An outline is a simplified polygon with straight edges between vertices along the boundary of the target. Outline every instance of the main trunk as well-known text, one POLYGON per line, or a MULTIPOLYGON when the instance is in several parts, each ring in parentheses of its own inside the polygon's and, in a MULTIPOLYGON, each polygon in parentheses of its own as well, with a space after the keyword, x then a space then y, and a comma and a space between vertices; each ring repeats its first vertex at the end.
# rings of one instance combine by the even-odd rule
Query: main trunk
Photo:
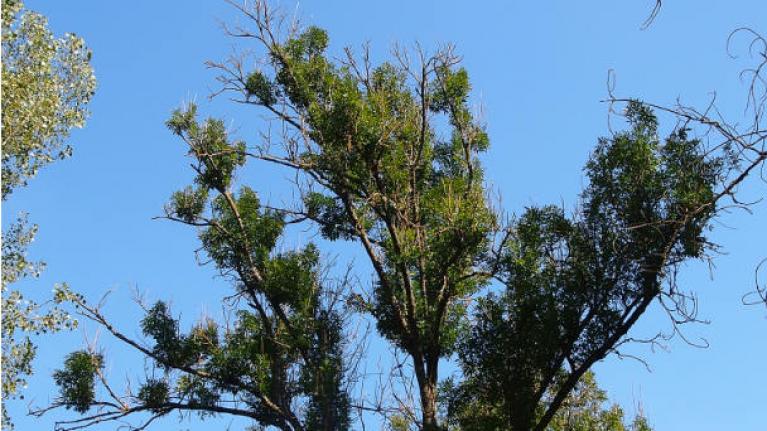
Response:
POLYGON ((439 430, 436 415, 436 384, 427 383, 425 386, 422 386, 420 391, 421 397, 421 401, 423 428, 424 431, 435 431, 439 430))
POLYGON ((438 355, 430 355, 425 361, 418 361, 414 358, 417 379, 419 387, 422 415, 422 431, 437 431, 441 429, 437 420, 437 387, 438 365, 438 355))

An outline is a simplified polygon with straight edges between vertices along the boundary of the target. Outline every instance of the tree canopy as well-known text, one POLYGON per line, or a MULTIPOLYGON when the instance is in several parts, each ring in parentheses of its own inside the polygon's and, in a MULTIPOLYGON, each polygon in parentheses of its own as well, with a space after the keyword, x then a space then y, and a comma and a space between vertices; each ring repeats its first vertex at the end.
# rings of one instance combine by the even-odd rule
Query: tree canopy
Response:
POLYGON ((94 93, 96 83, 90 63, 91 54, 80 38, 71 33, 57 39, 48 28, 46 18, 40 14, 23 9, 23 2, 16 0, 3 0, 2 17, 2 88, 3 100, 2 129, 2 195, 3 201, 17 187, 25 185, 29 179, 35 176, 39 169, 57 159, 65 158, 71 154, 71 148, 64 143, 72 128, 83 126, 88 113, 86 107, 94 93))
POLYGON ((628 426, 619 407, 604 407, 605 395, 595 385, 590 367, 632 340, 626 336, 652 303, 663 305, 676 325, 696 320, 687 295, 676 283, 676 275, 683 263, 707 257, 713 246, 708 238, 713 219, 737 199, 737 186, 765 163, 764 132, 758 120, 749 131, 736 133, 696 111, 612 98, 622 104, 627 126, 599 140, 584 170, 587 183, 573 212, 556 206, 531 207, 508 220, 490 199, 480 159, 491 143, 485 127, 472 110, 470 78, 451 46, 434 52, 395 50, 390 61, 374 64, 368 51, 337 58, 328 54, 329 36, 325 30, 288 23, 261 1, 250 5, 233 4, 248 20, 248 26, 226 27, 228 34, 256 45, 262 55, 260 63, 237 57, 207 65, 220 72, 221 93, 274 119, 282 133, 249 144, 230 135, 222 119, 201 118, 195 103, 176 110, 165 124, 193 158, 194 183, 172 194, 163 217, 196 229, 205 256, 232 285, 223 301, 237 319, 230 325, 205 318, 185 332, 165 301, 147 307, 141 327, 147 343, 129 337, 81 295, 70 295, 81 313, 145 356, 153 366, 121 396, 103 371, 103 354, 93 349, 72 353, 54 376, 61 393, 54 405, 81 413, 76 418, 59 424, 61 429, 77 429, 143 412, 137 430, 172 412, 193 412, 202 416, 226 414, 252 419, 255 427, 300 430, 349 430, 355 410, 380 414, 395 428, 482 430, 650 429, 642 415, 628 426), (357 318, 373 318, 380 335, 407 358, 416 393, 399 396, 393 406, 353 397, 356 346, 350 345, 348 322, 357 318), (320 248, 310 243, 287 252, 275 248, 287 225, 313 225, 325 240, 357 243, 375 272, 369 290, 344 277, 329 276, 320 248), (238 182, 238 172, 248 163, 273 164, 295 173, 295 203, 285 208, 264 204, 251 186, 238 182), (674 114, 688 120, 661 137, 656 111, 674 114), (441 383, 440 364, 455 357, 461 375, 441 383), (704 131, 719 133, 722 142, 698 139, 704 131))

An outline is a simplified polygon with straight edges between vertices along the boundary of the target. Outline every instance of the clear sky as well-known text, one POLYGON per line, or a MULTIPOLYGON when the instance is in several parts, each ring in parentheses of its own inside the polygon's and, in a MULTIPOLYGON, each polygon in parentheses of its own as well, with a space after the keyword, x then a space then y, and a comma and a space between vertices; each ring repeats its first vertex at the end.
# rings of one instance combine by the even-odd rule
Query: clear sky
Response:
MULTIPOLYGON (((583 183, 582 166, 598 137, 608 134, 606 87, 607 70, 615 70, 617 94, 668 104, 679 98, 693 104, 704 105, 715 91, 724 114, 736 118, 743 113, 746 89, 737 74, 749 62, 729 58, 725 48, 729 32, 745 25, 767 34, 767 1, 668 1, 650 29, 639 30, 654 1, 430 1, 308 1, 298 4, 283 0, 281 5, 329 31, 332 52, 369 41, 376 58, 385 58, 393 43, 413 44, 416 40, 429 49, 453 41, 472 79, 474 100, 483 105, 492 147, 484 158, 489 184, 502 195, 505 210, 513 212, 533 204, 562 203, 571 209, 583 183)), ((27 189, 17 191, 3 207, 3 225, 24 209, 41 228, 30 254, 49 263, 41 279, 21 285, 46 296, 55 282, 64 281, 94 300, 110 289, 116 290, 104 310, 130 334, 138 334, 139 307, 130 302, 132 288, 142 289, 149 299, 168 299, 189 324, 201 313, 220 314, 219 298, 230 290, 210 267, 198 268, 192 255, 198 244, 193 230, 167 222, 155 220, 171 192, 187 184, 192 176, 184 150, 163 125, 170 112, 184 101, 197 100, 205 114, 225 117, 241 137, 251 140, 263 125, 258 113, 219 99, 209 102, 206 97, 216 88, 215 75, 202 64, 207 59, 222 60, 239 42, 225 38, 217 23, 234 21, 237 15, 222 1, 27 1, 27 6, 46 15, 57 35, 69 30, 83 36, 94 54, 93 61, 99 85, 86 128, 72 134, 74 157, 44 169, 27 189)), ((687 329, 688 337, 708 339, 709 349, 693 348, 677 338, 668 343, 668 350, 632 349, 649 363, 651 373, 636 361, 609 358, 595 368, 600 385, 631 414, 641 408, 658 431, 695 430, 733 430, 762 431, 767 429, 766 395, 767 313, 764 307, 742 306, 740 297, 753 288, 755 266, 767 253, 767 203, 756 205, 754 214, 732 213, 718 223, 712 236, 727 252, 716 259, 712 279, 705 264, 687 266, 681 280, 700 297, 700 316, 712 322, 687 329)), ((83 330, 43 338, 26 400, 42 406, 56 394, 50 375, 65 354, 96 338, 106 351, 110 373, 117 378, 142 375, 146 363, 87 324, 83 330)), ((284 175, 255 164, 240 177, 269 199, 287 199, 284 175)), ((35 420, 24 418, 24 402, 11 405, 19 430, 52 430, 57 413, 35 420)), ((631 335, 639 337, 669 328, 668 317, 653 309, 631 335)), ((153 429, 206 430, 212 425, 193 419, 179 425, 173 417, 153 429)), ((744 196, 765 196, 764 184, 752 182, 743 187, 744 196)), ((285 241, 286 248, 304 242, 309 235, 294 231, 285 241)), ((343 244, 335 249, 345 259, 356 252, 343 244)), ((735 52, 746 54, 745 40, 740 40, 735 52)), ((360 265, 361 277, 370 269, 360 265)))

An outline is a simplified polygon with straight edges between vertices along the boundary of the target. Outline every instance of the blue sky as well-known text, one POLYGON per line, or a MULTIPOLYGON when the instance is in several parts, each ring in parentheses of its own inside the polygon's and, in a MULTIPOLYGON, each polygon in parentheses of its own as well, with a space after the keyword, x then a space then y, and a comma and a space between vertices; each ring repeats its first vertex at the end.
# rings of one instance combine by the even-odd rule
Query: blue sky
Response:
MULTIPOLYGON (((504 209, 513 212, 533 204, 562 203, 571 209, 584 182, 581 168, 598 137, 608 134, 606 78, 610 69, 616 74, 616 93, 669 105, 678 98, 690 104, 704 105, 715 90, 723 114, 736 119, 743 113, 746 89, 737 74, 749 62, 728 57, 725 44, 730 30, 747 25, 766 34, 767 1, 668 2, 650 29, 639 30, 654 0, 589 2, 326 1, 280 2, 288 11, 296 9, 305 22, 328 29, 333 53, 369 40, 376 58, 385 58, 393 43, 413 44, 416 40, 429 49, 453 41, 472 79, 474 101, 483 106, 492 147, 484 159, 489 185, 502 196, 504 209)), ((239 42, 224 37, 218 22, 232 22, 238 15, 222 1, 155 2, 51 1, 27 0, 27 6, 46 15, 57 35, 70 30, 84 37, 94 54, 93 62, 99 84, 86 128, 73 133, 74 157, 44 169, 28 188, 17 191, 3 207, 3 225, 24 209, 42 227, 30 254, 49 263, 43 277, 20 286, 44 297, 55 282, 64 281, 94 300, 114 288, 105 311, 130 334, 138 334, 139 308, 130 302, 132 288, 143 290, 149 299, 168 299, 189 324, 202 313, 217 315, 228 286, 210 267, 197 267, 192 251, 199 247, 193 230, 169 222, 155 221, 170 193, 186 185, 192 177, 183 147, 163 126, 171 111, 185 101, 196 100, 205 114, 224 117, 243 139, 252 139, 263 124, 258 113, 227 102, 223 97, 208 102, 207 96, 216 88, 215 73, 205 68, 203 61, 224 59, 239 42)), ((669 342, 668 351, 634 348, 650 365, 652 372, 636 361, 609 358, 595 368, 600 383, 630 414, 641 408, 658 430, 765 430, 764 404, 767 315, 764 307, 745 307, 740 297, 753 288, 753 268, 767 253, 767 204, 760 203, 752 216, 738 211, 721 219, 712 236, 727 252, 716 259, 712 279, 705 264, 686 266, 681 280, 700 297, 700 315, 712 323, 686 329, 692 339, 703 337, 711 344, 708 349, 693 348, 677 338, 669 342)), ((40 405, 56 395, 50 375, 66 354, 96 337, 107 353, 109 370, 116 379, 143 374, 145 362, 87 324, 82 330, 41 338, 36 375, 31 379, 26 400, 40 405)), ((255 164, 239 177, 270 200, 289 199, 284 173, 255 164)), ((11 405, 19 430, 52 429, 56 414, 33 420, 23 417, 24 402, 11 405)), ((668 318, 653 309, 631 334, 638 337, 668 328, 668 318)), ((172 418, 154 428, 202 430, 211 426, 195 419, 179 424, 172 418)), ((752 182, 741 188, 745 196, 764 196, 764 184, 752 182)), ((296 231, 283 241, 286 248, 307 241, 309 234, 296 231)), ((354 257, 357 250, 340 244, 334 251, 343 259, 354 257)), ((735 43, 736 52, 746 54, 745 41, 735 43)), ((367 277, 369 269, 360 262, 359 275, 367 277)))

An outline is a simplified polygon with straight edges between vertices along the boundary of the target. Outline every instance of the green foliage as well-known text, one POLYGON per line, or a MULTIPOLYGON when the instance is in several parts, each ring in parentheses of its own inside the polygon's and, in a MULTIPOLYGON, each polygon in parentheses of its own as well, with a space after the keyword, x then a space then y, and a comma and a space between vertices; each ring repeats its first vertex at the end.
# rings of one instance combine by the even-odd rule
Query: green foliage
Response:
POLYGON ((650 255, 655 259, 666 257, 671 260, 700 257, 705 250, 704 229, 716 209, 710 202, 714 195, 713 187, 722 179, 725 161, 719 158, 706 158, 704 149, 700 141, 687 139, 687 130, 680 129, 671 134, 662 145, 656 137, 657 120, 649 109, 638 102, 632 102, 626 111, 631 130, 617 135, 611 140, 601 139, 585 169, 591 184, 584 193, 584 215, 589 228, 600 233, 604 239, 620 241, 613 248, 629 247, 634 253, 626 258, 655 268, 657 263, 646 261, 641 255, 650 255), (673 236, 673 245, 668 251, 664 249, 673 236))
POLYGON ((607 405, 607 394, 597 386, 594 374, 588 371, 578 383, 550 424, 546 431, 652 431, 643 415, 638 415, 628 424, 623 411, 617 404, 607 405))
POLYGON ((6 199, 15 188, 26 184, 29 179, 35 176, 41 167, 57 159, 68 157, 71 153, 71 148, 62 144, 73 127, 82 127, 88 115, 86 107, 93 95, 95 87, 95 80, 90 62, 91 56, 82 39, 68 33, 61 38, 56 38, 48 28, 46 18, 39 14, 23 9, 22 1, 4 0, 2 16, 2 88, 3 100, 2 123, 2 199, 6 199))
POLYGON ((205 188, 194 188, 188 185, 184 190, 175 192, 172 194, 170 202, 166 208, 167 213, 187 223, 193 223, 204 211, 208 196, 208 190, 205 188))
POLYGON ((284 225, 281 216, 274 212, 261 210, 259 198, 252 189, 243 186, 238 197, 231 197, 237 209, 235 213, 228 197, 223 195, 217 197, 211 202, 213 215, 220 227, 206 229, 200 235, 203 246, 208 254, 220 269, 238 269, 248 265, 252 260, 260 269, 267 262, 269 254, 274 247, 284 225))
POLYGON ((605 407, 606 397, 586 371, 613 350, 685 260, 704 257, 710 245, 704 235, 716 210, 716 191, 723 181, 727 163, 706 153, 702 143, 680 128, 661 142, 654 112, 637 101, 627 105, 628 130, 600 140, 585 168, 589 183, 573 216, 554 206, 528 208, 503 230, 488 200, 479 156, 489 148, 489 136, 470 108, 470 79, 450 49, 438 52, 415 68, 400 51, 396 62, 338 61, 327 54, 328 33, 313 26, 280 41, 267 8, 258 1, 249 15, 258 31, 246 36, 263 44, 267 52, 265 70, 244 72, 239 61, 232 71, 223 63, 225 89, 241 91, 239 102, 258 106, 283 122, 282 151, 274 154, 271 143, 250 146, 229 136, 221 119, 199 120, 195 104, 175 111, 165 125, 188 146, 196 176, 193 185, 173 194, 165 210, 168 218, 197 227, 202 251, 235 289, 229 298, 235 320, 224 326, 205 319, 186 332, 163 301, 152 306, 142 321, 143 333, 154 341, 144 352, 165 372, 165 380, 147 380, 139 395, 140 406, 165 415, 161 400, 178 400, 177 408, 197 411, 203 418, 242 405, 236 414, 252 418, 261 428, 339 430, 351 427, 344 335, 345 313, 337 309, 342 297, 322 277, 320 253, 313 244, 290 251, 276 250, 286 224, 313 221, 324 239, 360 242, 375 272, 370 302, 357 293, 345 302, 373 316, 380 334, 409 356, 419 392, 421 418, 393 415, 387 425, 393 429, 440 430, 438 406, 449 428, 467 430, 649 430, 641 416, 628 427, 618 406, 605 407), (237 171, 253 158, 296 170, 302 208, 266 209, 255 190, 237 183, 237 171), (440 361, 456 353, 463 379, 438 385, 440 361))
POLYGON ((470 89, 468 74, 466 70, 462 68, 456 72, 452 72, 449 68, 442 67, 437 71, 441 76, 439 80, 435 81, 433 91, 433 96, 429 108, 435 112, 448 112, 456 106, 462 106, 467 102, 470 89))
MULTIPOLYGON (((286 224, 280 212, 263 209, 257 194, 250 187, 241 187, 237 195, 230 191, 236 169, 244 164, 246 154, 244 142, 230 142, 221 121, 210 119, 198 124, 196 105, 174 112, 167 125, 177 135, 183 138, 196 160, 196 186, 173 194, 166 210, 169 217, 201 227, 199 234, 203 249, 222 274, 236 274, 238 294, 247 297, 255 310, 238 310, 236 324, 219 339, 217 326, 212 321, 197 327, 188 335, 180 333, 178 321, 172 317, 163 302, 149 310, 143 322, 144 333, 154 338, 153 354, 163 368, 197 368, 210 378, 203 379, 198 375, 187 376, 177 381, 175 389, 181 399, 199 406, 214 406, 224 393, 232 393, 244 398, 261 424, 283 427, 288 419, 274 408, 299 398, 306 399, 307 406, 301 420, 310 429, 345 429, 349 423, 348 395, 341 387, 344 376, 344 364, 341 320, 336 312, 326 309, 322 299, 323 289, 319 282, 320 254, 312 244, 301 250, 278 253, 273 251, 286 224)), ((279 92, 264 75, 256 72, 248 76, 246 92, 267 106, 279 92)), ((320 34, 306 36, 291 45, 291 54, 297 57, 317 55, 321 42, 320 34)))
POLYGON ((64 363, 64 369, 55 371, 53 375, 55 381, 59 388, 61 400, 66 407, 81 413, 88 411, 95 399, 95 381, 97 373, 103 368, 103 357, 99 354, 95 354, 85 351, 77 351, 68 355, 64 363))
POLYGON ((241 382, 247 387, 252 387, 258 391, 265 393, 273 393, 270 363, 270 358, 281 361, 285 360, 284 352, 281 348, 281 344, 270 338, 266 328, 258 317, 248 311, 239 311, 238 320, 234 330, 226 334, 222 348, 218 349, 214 352, 208 365, 211 373, 217 376, 222 388, 226 388, 241 382))
POLYGON ((263 73, 255 71, 248 76, 245 86, 248 96, 255 96, 260 103, 267 106, 273 105, 277 101, 277 97, 274 93, 275 89, 274 85, 263 73))
MULTIPOLYGON (((326 32, 311 27, 291 39, 269 46, 272 74, 257 70, 242 83, 246 97, 271 109, 271 105, 288 106, 297 117, 284 119, 311 142, 289 150, 282 160, 307 174, 323 189, 303 195, 303 215, 316 222, 322 235, 329 240, 361 240, 378 274, 372 302, 360 308, 372 312, 380 333, 418 360, 419 384, 435 387, 438 361, 454 351, 466 315, 466 304, 456 299, 474 295, 488 280, 474 275, 497 227, 496 217, 486 201, 478 155, 490 146, 484 127, 474 118, 469 107, 470 86, 467 71, 456 67, 449 51, 428 60, 420 83, 411 78, 422 71, 410 70, 405 63, 366 65, 364 75, 351 63, 334 62, 325 52, 329 41, 326 32)), ((427 401, 424 408, 433 409, 433 400, 427 401)))
POLYGON ((459 357, 466 378, 456 404, 461 405, 489 404, 483 411, 500 416, 515 429, 529 429, 537 420, 535 412, 552 386, 565 363, 569 369, 566 376, 603 358, 632 325, 631 315, 638 316, 658 294, 667 274, 684 259, 701 257, 709 244, 702 235, 715 209, 710 203, 723 168, 722 160, 706 157, 700 141, 687 139, 686 130, 675 131, 662 144, 656 137, 657 122, 651 111, 639 103, 631 103, 627 111, 630 130, 600 141, 585 169, 590 182, 583 194, 583 212, 571 218, 557 207, 530 208, 514 223, 509 240, 498 261, 505 291, 479 300, 475 313, 476 321, 459 348, 459 357))
POLYGON ((297 37, 288 41, 285 44, 285 49, 290 56, 295 59, 299 59, 310 60, 323 54, 328 45, 329 40, 327 32, 323 29, 314 26, 310 26, 301 34, 297 37))
MULTIPOLYGON (((26 277, 36 278, 44 268, 44 263, 28 261, 27 256, 27 248, 33 242, 37 229, 36 225, 29 225, 25 214, 15 222, 3 233, 2 250, 2 367, 3 374, 2 383, 2 393, 5 400, 13 398, 23 388, 27 385, 26 377, 33 372, 32 363, 36 354, 36 347, 30 337, 64 329, 74 329, 78 323, 59 305, 68 300, 71 293, 66 284, 56 285, 54 291, 53 306, 45 307, 32 300, 28 299, 18 290, 11 289, 12 284, 26 277)), ((3 425, 9 427, 13 426, 3 407, 3 425)))
POLYGON ((308 217, 318 222, 320 226, 320 231, 323 237, 331 241, 339 239, 343 239, 350 240, 354 238, 354 227, 349 221, 342 203, 338 200, 318 192, 307 193, 304 199, 304 204, 308 217))
POLYGON ((313 291, 316 287, 315 283, 317 279, 316 269, 319 263, 319 253, 314 245, 310 244, 303 251, 283 253, 274 256, 264 264, 264 279, 263 290, 276 304, 285 305, 298 312, 311 309, 314 305, 313 291))
MULTIPOLYGON (((26 10, 19 0, 3 0, 2 9, 2 201, 6 200, 16 188, 25 186, 41 167, 71 154, 71 148, 63 144, 73 127, 82 127, 88 114, 86 107, 93 95, 96 83, 90 63, 91 54, 81 39, 71 34, 58 38, 50 31, 45 16, 26 10)), ((29 336, 74 327, 77 323, 56 306, 46 310, 38 304, 25 298, 20 291, 11 289, 11 284, 25 277, 36 277, 45 265, 26 260, 26 249, 34 238, 38 226, 28 224, 24 214, 2 234, 2 308, 3 312, 2 335, 2 396, 4 401, 15 397, 21 387, 26 386, 26 376, 31 374, 36 348, 29 336)), ((2 419, 4 427, 12 427, 3 402, 2 419)), ((65 294, 53 302, 57 305, 64 299, 65 294)), ((66 285, 56 288, 66 292, 66 285)))
POLYGON ((179 378, 177 382, 177 390, 179 398, 186 401, 189 406, 197 410, 201 418, 214 415, 214 413, 205 410, 206 407, 213 408, 219 400, 221 396, 220 392, 211 387, 209 383, 202 379, 195 376, 190 376, 186 375, 179 378))
MULTIPOLYGON (((303 195, 304 215, 317 223, 325 239, 361 239, 378 274, 370 309, 382 334, 413 357, 421 388, 435 387, 437 361, 457 350, 467 378, 459 392, 470 396, 464 405, 488 405, 478 423, 525 429, 532 425, 541 401, 561 367, 563 356, 577 364, 591 359, 620 329, 620 299, 648 295, 621 271, 645 267, 648 263, 607 248, 604 243, 618 235, 630 243, 635 223, 659 221, 682 226, 683 236, 671 231, 654 240, 656 246, 685 237, 694 242, 708 219, 694 204, 706 201, 718 164, 700 158, 698 141, 688 141, 682 130, 662 145, 657 144, 655 119, 649 111, 634 103, 628 108, 632 131, 601 141, 587 169, 591 184, 585 193, 583 216, 572 220, 556 207, 532 208, 519 218, 499 255, 488 252, 497 227, 496 216, 487 204, 478 154, 488 149, 489 138, 468 107, 471 87, 466 70, 455 67, 449 55, 434 57, 431 71, 418 88, 413 86, 407 66, 382 63, 363 77, 347 64, 337 64, 326 57, 327 35, 314 27, 269 49, 274 73, 252 72, 242 84, 247 99, 268 107, 285 104, 300 116, 300 132, 312 142, 289 151, 284 162, 306 172, 325 189, 303 195), (508 287, 506 293, 480 298, 476 312, 477 324, 466 330, 466 303, 455 299, 473 296, 488 282, 481 269, 492 268, 508 287), (657 176, 657 188, 670 187, 679 198, 654 220, 641 219, 648 199, 667 199, 652 187, 657 176), (444 117, 447 134, 426 120, 434 116, 444 117), (652 197, 630 189, 647 181, 652 197), (693 168, 703 182, 679 178, 693 168), (587 310, 595 310, 585 326, 579 321, 587 310), (613 227, 601 229, 606 213, 613 227)), ((278 212, 260 211, 257 194, 243 187, 238 197, 228 191, 234 171, 245 159, 218 159, 246 153, 228 141, 223 131, 201 136, 194 106, 175 113, 167 125, 187 142, 199 162, 197 185, 220 193, 211 200, 212 218, 202 216, 204 206, 191 189, 173 197, 176 217, 208 226, 200 233, 204 249, 221 270, 238 273, 244 289, 262 294, 272 306, 286 306, 290 315, 277 320, 286 327, 283 344, 269 341, 267 321, 251 326, 261 359, 252 383, 267 393, 282 384, 280 375, 265 370, 291 363, 296 356, 286 346, 303 349, 312 344, 294 329, 318 324, 310 316, 314 275, 302 268, 313 266, 317 255, 309 252, 269 255, 285 223, 278 212), (223 154, 206 150, 214 140, 223 154), (256 276, 243 268, 255 268, 256 276)), ((217 372, 231 377, 243 371, 242 340, 235 349, 216 358, 217 372)), ((301 391, 281 386, 290 398, 301 391)), ((640 249, 656 253, 660 250, 643 243, 640 249)), ((422 401, 424 409, 433 408, 431 400, 422 401)), ((659 283, 658 270, 651 284, 659 283)), ((203 124, 222 124, 216 119, 203 124)), ((308 366, 303 371, 324 369, 308 366)))
MULTIPOLYGON (((593 373, 587 372, 568 396, 562 406, 546 428, 546 431, 652 431, 647 421, 642 415, 638 415, 628 422, 622 409, 617 404, 609 404, 606 392, 598 387, 593 373)), ((499 405, 485 402, 481 397, 471 397, 475 392, 460 392, 466 387, 459 389, 452 380, 448 380, 441 389, 449 411, 448 423, 450 431, 492 431, 509 429, 509 419, 499 405)), ((537 406, 537 416, 541 415, 546 403, 537 406)), ((553 396, 557 389, 556 384, 545 396, 553 396)))
POLYGON ((197 359, 194 343, 190 343, 187 337, 183 337, 179 332, 178 323, 170 314, 168 307, 164 302, 158 301, 153 307, 148 310, 147 314, 141 322, 142 331, 148 336, 152 337, 155 341, 153 352, 159 360, 161 365, 167 369, 174 367, 186 367, 190 365, 197 359))
POLYGON ((411 429, 411 421, 402 415, 397 414, 390 417, 387 426, 387 430, 394 431, 407 431, 411 429))
MULTIPOLYGON (((344 376, 343 343, 341 339, 342 323, 336 313, 320 310, 315 296, 305 314, 294 314, 290 320, 300 331, 291 332, 274 317, 264 321, 257 315, 244 310, 239 311, 233 330, 226 332, 222 340, 217 337, 218 326, 210 320, 197 325, 187 334, 180 333, 178 321, 172 318, 166 305, 160 302, 151 308, 142 322, 145 333, 154 340, 152 351, 159 365, 168 370, 179 368, 194 368, 209 378, 201 378, 198 374, 179 377, 172 388, 179 399, 192 406, 199 407, 201 417, 212 415, 205 408, 213 408, 225 393, 232 393, 245 397, 262 424, 280 425, 284 419, 262 404, 261 393, 275 400, 287 400, 304 396, 309 398, 305 422, 316 425, 318 429, 343 429, 349 425, 348 395, 341 388, 344 376), (295 367, 300 371, 300 378, 293 382, 289 371, 295 367), (278 325, 278 334, 272 334, 268 325, 278 325)), ((165 415, 169 410, 159 400, 168 400, 168 382, 150 379, 140 390, 139 397, 146 407, 165 415)), ((310 259, 307 264, 317 266, 316 252, 310 249, 304 254, 293 255, 293 259, 310 259)), ((284 271, 296 269, 288 267, 284 271)))
POLYGON ((155 379, 148 379, 139 390, 138 397, 144 405, 156 413, 161 412, 165 409, 164 405, 169 400, 169 387, 166 381, 155 379))
POLYGON ((305 367, 302 371, 301 382, 304 392, 310 394, 309 399, 306 423, 306 428, 310 430, 339 430, 350 429, 350 404, 348 396, 343 389, 344 377, 344 344, 341 338, 343 329, 343 322, 336 313, 321 312, 317 317, 313 330, 310 366, 305 367))
POLYGON ((331 240, 358 238, 362 231, 382 245, 385 279, 376 290, 374 312, 381 332, 402 347, 413 350, 418 343, 440 357, 450 353, 455 343, 457 327, 463 308, 449 299, 470 294, 480 286, 482 281, 462 277, 471 267, 488 242, 488 235, 495 227, 495 218, 485 202, 480 171, 475 154, 488 148, 487 135, 471 116, 468 106, 469 83, 466 71, 445 65, 438 68, 428 94, 422 97, 411 87, 404 67, 386 63, 371 69, 369 80, 363 84, 347 67, 334 65, 324 54, 327 43, 326 32, 311 27, 305 32, 273 49, 274 80, 258 71, 248 77, 245 89, 251 94, 277 95, 306 115, 307 131, 316 147, 297 156, 300 162, 325 183, 333 195, 318 192, 306 194, 304 203, 308 217, 317 222, 324 237, 331 240), (423 122, 424 111, 446 116, 451 128, 447 143, 436 140, 437 130, 423 122), (403 329, 400 318, 411 312, 417 327, 403 329), (412 300, 415 309, 406 312, 403 305, 412 300))
POLYGON ((227 189, 231 183, 234 170, 245 162, 245 142, 229 142, 223 120, 209 119, 200 124, 195 119, 197 107, 191 104, 186 110, 175 110, 166 124, 173 133, 184 137, 197 160, 198 164, 195 169, 198 175, 196 181, 200 186, 221 191, 227 189))

